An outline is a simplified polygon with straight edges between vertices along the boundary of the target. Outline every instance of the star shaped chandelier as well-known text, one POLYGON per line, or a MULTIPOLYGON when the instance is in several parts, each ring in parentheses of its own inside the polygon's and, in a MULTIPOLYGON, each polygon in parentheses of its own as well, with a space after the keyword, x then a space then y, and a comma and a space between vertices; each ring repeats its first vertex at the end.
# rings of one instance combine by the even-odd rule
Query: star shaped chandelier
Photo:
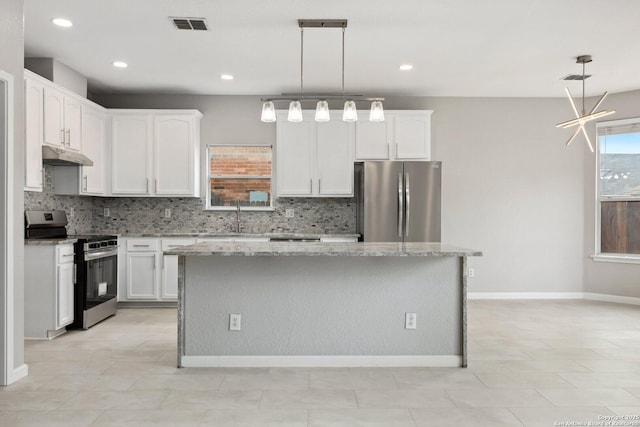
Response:
POLYGON ((586 130, 584 126, 587 122, 615 113, 615 110, 603 110, 596 113, 596 110, 608 95, 608 91, 603 94, 587 115, 585 105, 585 80, 591 76, 585 74, 585 64, 593 61, 590 55, 583 55, 577 57, 576 63, 582 63, 582 75, 570 75, 564 78, 564 80, 582 80, 582 108, 579 113, 569 88, 564 88, 570 102, 576 118, 557 124, 556 127, 563 128, 577 127, 574 132, 565 145, 570 144, 581 131, 591 151, 594 152, 594 149, 586 130))

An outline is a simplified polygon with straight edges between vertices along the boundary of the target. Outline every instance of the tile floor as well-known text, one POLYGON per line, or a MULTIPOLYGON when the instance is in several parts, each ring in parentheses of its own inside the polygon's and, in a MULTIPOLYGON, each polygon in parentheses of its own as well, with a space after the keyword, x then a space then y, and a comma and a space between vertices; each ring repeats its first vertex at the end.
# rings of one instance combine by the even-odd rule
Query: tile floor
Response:
POLYGON ((13 385, 0 388, 0 426, 271 426, 286 427, 357 426, 412 427, 435 426, 546 426, 571 425, 607 425, 602 417, 628 415, 635 419, 618 419, 618 425, 640 426, 640 307, 587 301, 469 301, 470 368, 252 369, 176 369, 176 312, 171 309, 120 309, 117 316, 84 332, 71 332, 51 341, 28 341, 24 351, 31 375, 13 385))

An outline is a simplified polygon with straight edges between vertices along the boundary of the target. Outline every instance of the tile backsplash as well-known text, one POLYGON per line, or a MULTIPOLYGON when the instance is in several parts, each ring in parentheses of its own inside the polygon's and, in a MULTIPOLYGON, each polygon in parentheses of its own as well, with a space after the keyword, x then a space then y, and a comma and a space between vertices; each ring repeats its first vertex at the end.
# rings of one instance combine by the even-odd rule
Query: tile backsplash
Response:
MULTIPOLYGON (((25 192, 24 210, 38 210, 57 209, 66 211, 69 221, 68 230, 70 234, 81 233, 110 233, 123 235, 146 233, 223 233, 236 231, 236 211, 204 211, 204 200, 189 198, 160 198, 64 196, 53 194, 53 185, 51 167, 45 167, 45 187, 43 192, 25 192), (171 218, 165 218, 165 209, 171 209, 171 218), (104 216, 105 207, 109 209, 109 217, 104 216), (72 206, 75 214, 70 216, 72 206)), ((242 232, 253 233, 286 232, 313 233, 355 233, 355 202, 353 198, 281 198, 274 201, 274 211, 262 212, 242 211, 241 218, 242 232), (285 209, 294 209, 294 218, 285 218, 285 209)))

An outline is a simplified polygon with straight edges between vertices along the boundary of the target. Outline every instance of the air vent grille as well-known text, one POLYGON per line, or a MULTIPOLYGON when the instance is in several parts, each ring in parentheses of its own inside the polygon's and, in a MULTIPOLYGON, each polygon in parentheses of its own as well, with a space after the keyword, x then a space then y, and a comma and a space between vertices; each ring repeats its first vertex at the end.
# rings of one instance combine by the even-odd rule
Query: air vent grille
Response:
POLYGON ((585 80, 590 77, 592 76, 590 75, 568 75, 564 77, 563 76, 562 80, 576 80, 580 81, 581 80, 585 80))
POLYGON ((204 31, 208 30, 207 24, 205 18, 187 18, 171 17, 168 19, 172 20, 176 28, 180 30, 199 30, 204 31))

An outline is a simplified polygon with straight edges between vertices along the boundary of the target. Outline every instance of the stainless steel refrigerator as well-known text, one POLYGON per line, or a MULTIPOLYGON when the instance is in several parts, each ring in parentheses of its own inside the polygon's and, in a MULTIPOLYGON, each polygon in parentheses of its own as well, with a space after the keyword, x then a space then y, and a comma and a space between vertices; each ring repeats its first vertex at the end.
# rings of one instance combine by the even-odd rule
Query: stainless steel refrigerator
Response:
POLYGON ((377 161, 355 163, 355 174, 354 179, 356 202, 356 222, 357 232, 361 235, 360 240, 366 242, 441 242, 441 177, 442 165, 440 161, 417 162, 377 161))

